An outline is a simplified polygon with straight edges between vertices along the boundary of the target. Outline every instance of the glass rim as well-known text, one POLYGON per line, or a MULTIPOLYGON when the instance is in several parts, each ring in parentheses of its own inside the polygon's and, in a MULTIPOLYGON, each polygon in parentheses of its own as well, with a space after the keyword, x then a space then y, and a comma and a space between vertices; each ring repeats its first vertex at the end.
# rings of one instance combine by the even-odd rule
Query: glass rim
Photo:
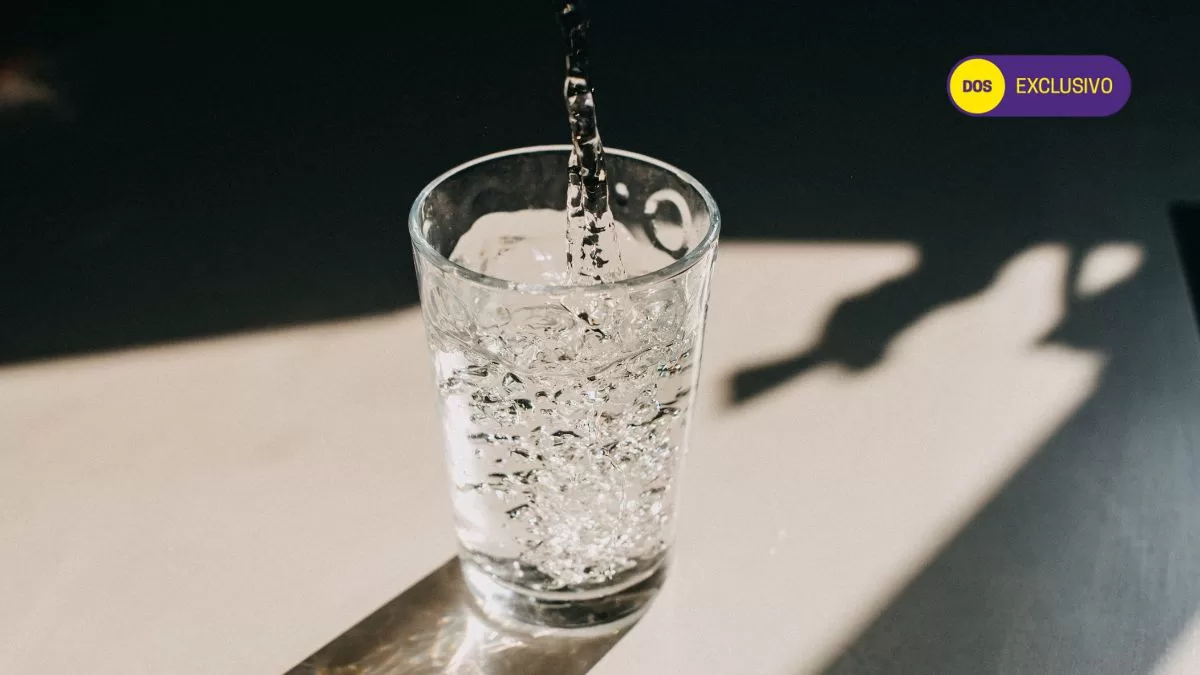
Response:
POLYGON ((412 204, 408 218, 408 227, 414 250, 441 270, 491 288, 534 294, 554 294, 568 292, 593 292, 616 288, 638 287, 672 278, 690 269, 716 244, 720 228, 720 214, 714 198, 701 183, 689 174, 670 164, 643 154, 612 148, 605 148, 605 153, 646 163, 673 174, 699 194, 709 212, 709 223, 704 235, 695 247, 670 264, 652 271, 616 281, 589 285, 568 285, 515 282, 477 272, 455 262, 440 253, 425 237, 423 230, 422 208, 431 193, 452 176, 477 165, 515 155, 557 152, 569 153, 572 147, 567 144, 548 144, 510 149, 481 156, 460 164, 440 174, 422 189, 412 204))

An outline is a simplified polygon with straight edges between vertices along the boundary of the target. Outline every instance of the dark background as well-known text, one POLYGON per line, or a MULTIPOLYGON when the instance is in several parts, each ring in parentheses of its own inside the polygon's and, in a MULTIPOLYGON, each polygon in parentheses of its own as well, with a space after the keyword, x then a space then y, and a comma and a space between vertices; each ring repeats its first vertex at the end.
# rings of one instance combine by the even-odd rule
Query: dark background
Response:
MULTIPOLYGON (((276 3, 157 7, 149 3, 21 3, 3 10, 3 49, 10 62, 29 67, 59 95, 58 104, 0 111, 0 363, 386 310, 415 300, 402 216, 419 188, 443 169, 489 151, 567 139, 560 95, 562 47, 550 2, 442 3, 368 11, 276 3), (343 34, 355 27, 389 32, 343 34)), ((604 140, 684 166, 711 188, 725 211, 725 238, 922 239, 929 230, 947 252, 984 251, 989 259, 959 267, 960 253, 929 269, 930 286, 955 286, 957 295, 982 286, 1000 261, 1037 239, 1073 238, 1086 242, 1163 226, 1170 202, 1200 193, 1194 177, 1200 128, 1196 16, 1188 10, 1080 3, 989 10, 954 3, 876 2, 800 7, 793 3, 641 2, 618 0, 592 6, 595 80, 604 140), (985 53, 1109 53, 1126 63, 1135 85, 1130 103, 1116 118, 1097 120, 978 120, 959 115, 947 102, 942 83, 951 65, 966 54, 985 53), (1157 221, 1130 223, 1127 195, 1139 190, 1157 201, 1157 221)))
MULTIPOLYGON (((870 368, 897 332, 932 308, 983 289, 1006 260, 1038 242, 1065 242, 1078 260, 1093 246, 1110 241, 1136 241, 1147 261, 1135 279, 1096 299, 1070 301, 1066 320, 1045 340, 1104 351, 1111 360, 1094 398, 828 669, 840 673, 1148 673, 1200 607, 1200 419, 1200 351, 1171 232, 1174 226, 1200 261, 1200 18, 1190 3, 861 3, 612 1, 593 5, 593 75, 605 143, 650 154, 685 168, 711 188, 724 214, 723 239, 913 241, 924 253, 919 272, 840 306, 817 349, 741 375, 729 386, 739 404, 823 360, 870 368), (966 55, 989 53, 1099 53, 1119 58, 1132 74, 1132 97, 1123 111, 1107 119, 974 119, 955 112, 943 89, 950 66, 966 55)), ((58 93, 54 103, 0 110, 0 364, 378 312, 413 304, 417 298, 403 219, 418 189, 441 171, 487 151, 567 140, 561 97, 562 47, 550 1, 400 5, 366 11, 335 5, 178 5, 25 3, 0 10, 0 47, 9 69, 33 73, 58 93)))

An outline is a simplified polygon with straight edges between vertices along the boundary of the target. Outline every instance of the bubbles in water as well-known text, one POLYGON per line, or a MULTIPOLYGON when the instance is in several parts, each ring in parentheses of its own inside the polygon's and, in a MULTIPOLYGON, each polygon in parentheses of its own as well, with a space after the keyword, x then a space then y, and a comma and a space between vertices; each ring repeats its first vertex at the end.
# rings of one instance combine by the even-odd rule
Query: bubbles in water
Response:
MULTIPOLYGON (((563 211, 531 209, 522 211, 492 213, 479 218, 459 240, 450 256, 452 261, 474 271, 508 281, 550 285, 567 285, 572 279, 568 271, 563 246, 563 211), (506 242, 503 246, 495 245, 498 240, 506 242)), ((676 258, 646 241, 638 240, 621 223, 616 223, 614 233, 620 243, 626 275, 636 276, 653 272, 671 264, 676 258)))
MULTIPOLYGON (((472 310, 471 325, 460 329, 459 311, 431 303, 429 314, 447 437, 457 487, 455 501, 461 538, 469 553, 484 561, 489 572, 535 590, 566 590, 599 587, 656 561, 664 554, 672 524, 673 482, 695 375, 693 351, 699 321, 688 322, 698 277, 687 273, 650 287, 564 288, 560 294, 521 294, 480 288, 471 294, 431 292, 430 296, 464 298, 472 310)), ((459 282, 455 277, 436 276, 432 287, 459 282)))

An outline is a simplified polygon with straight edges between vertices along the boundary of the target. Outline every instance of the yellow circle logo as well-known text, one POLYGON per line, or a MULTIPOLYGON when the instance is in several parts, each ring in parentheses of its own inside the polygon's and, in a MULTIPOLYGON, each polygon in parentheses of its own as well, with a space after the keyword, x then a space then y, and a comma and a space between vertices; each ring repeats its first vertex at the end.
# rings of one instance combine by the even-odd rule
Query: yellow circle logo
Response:
POLYGON ((1005 94, 1005 83, 1003 74, 995 64, 983 58, 972 58, 959 63, 950 74, 948 85, 948 93, 953 103, 962 111, 971 114, 985 114, 999 105, 1005 94))

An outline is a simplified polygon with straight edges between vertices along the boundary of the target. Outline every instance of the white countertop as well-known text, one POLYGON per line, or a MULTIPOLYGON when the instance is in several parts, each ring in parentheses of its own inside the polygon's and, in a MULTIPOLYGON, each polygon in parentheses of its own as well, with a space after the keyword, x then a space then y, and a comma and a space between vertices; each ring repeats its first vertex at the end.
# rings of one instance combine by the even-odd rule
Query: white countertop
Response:
MULTIPOLYGON (((451 558, 455 552, 428 358, 417 308, 392 315, 5 367, 0 379, 0 673, 91 674, 280 674, 451 558)), ((1036 245, 1008 263, 984 292, 935 310, 904 330, 877 366, 857 373, 833 364, 817 367, 741 407, 728 403, 729 380, 739 369, 796 352, 819 337, 824 320, 839 301, 917 268, 920 252, 907 243, 811 244, 724 243, 717 264, 698 406, 683 482, 679 538, 668 583, 648 613, 595 665, 594 673, 799 673, 817 671, 836 656, 1088 399, 1107 368, 1105 355, 1042 341, 1063 317, 1065 293, 1099 294, 1121 283, 1143 263, 1138 246, 1114 241, 1088 254, 1078 281, 1068 280, 1068 250, 1057 244, 1036 245)), ((1200 634, 1182 638, 1159 672, 1182 673, 1200 670, 1200 634)))

